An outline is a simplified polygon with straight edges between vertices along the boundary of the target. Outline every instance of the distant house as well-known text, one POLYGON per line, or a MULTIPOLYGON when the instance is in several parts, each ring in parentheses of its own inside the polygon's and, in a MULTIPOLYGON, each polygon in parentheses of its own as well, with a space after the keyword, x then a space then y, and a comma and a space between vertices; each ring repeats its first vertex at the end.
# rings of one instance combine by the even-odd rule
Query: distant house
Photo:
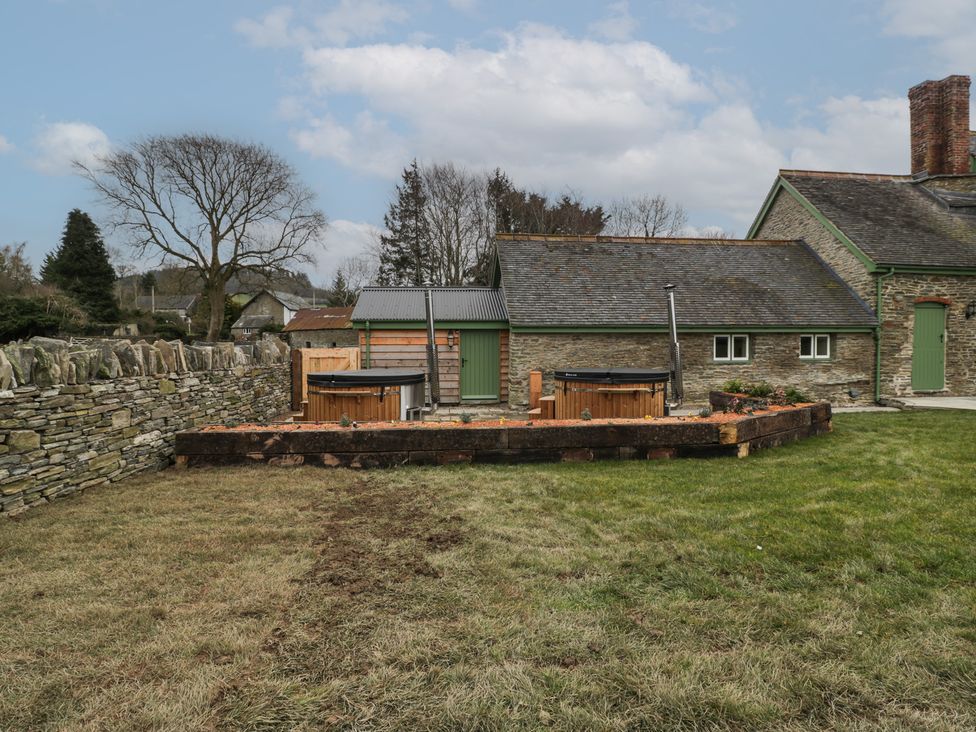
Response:
POLYGON ((136 298, 136 309, 155 314, 163 314, 178 318, 184 322, 188 323, 198 304, 199 295, 192 294, 190 295, 160 295, 140 296, 136 298))
POLYGON ((232 336, 236 339, 246 338, 257 334, 263 327, 273 325, 286 326, 298 311, 311 305, 303 298, 291 293, 266 289, 255 294, 244 306, 240 317, 231 327, 232 336))
POLYGON ((321 308, 306 308, 298 310, 287 325, 282 329, 288 341, 293 348, 331 348, 357 345, 358 339, 356 332, 352 328, 350 317, 354 307, 325 307, 321 308))

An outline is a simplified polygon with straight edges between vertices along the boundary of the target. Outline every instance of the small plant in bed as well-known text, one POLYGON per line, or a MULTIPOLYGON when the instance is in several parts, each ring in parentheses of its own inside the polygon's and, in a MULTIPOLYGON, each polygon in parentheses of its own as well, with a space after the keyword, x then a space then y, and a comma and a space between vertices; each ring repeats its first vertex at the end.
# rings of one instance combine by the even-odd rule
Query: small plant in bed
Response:
POLYGON ((723 384, 721 388, 723 392, 732 393, 746 393, 748 386, 739 379, 730 379, 723 384))
POLYGON ((460 422, 464 424, 470 424, 473 419, 473 415, 469 413, 462 413, 460 416, 460 422))
POLYGON ((352 420, 345 414, 340 416, 339 424, 341 427, 345 427, 347 428, 352 426, 353 424, 352 420))
POLYGON ((581 411, 580 419, 586 421, 592 420, 593 418, 592 414, 588 408, 586 408, 581 411))

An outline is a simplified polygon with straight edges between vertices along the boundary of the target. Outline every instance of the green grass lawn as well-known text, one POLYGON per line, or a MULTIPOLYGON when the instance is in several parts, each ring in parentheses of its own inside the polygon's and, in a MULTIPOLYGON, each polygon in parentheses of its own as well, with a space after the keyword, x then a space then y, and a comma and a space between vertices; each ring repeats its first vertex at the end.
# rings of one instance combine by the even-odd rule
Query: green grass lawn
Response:
POLYGON ((0 729, 616 729, 972 730, 976 719, 976 413, 910 412, 836 416, 835 433, 747 458, 527 466, 423 468, 365 472, 262 468, 165 472, 98 489, 0 524, 0 729))

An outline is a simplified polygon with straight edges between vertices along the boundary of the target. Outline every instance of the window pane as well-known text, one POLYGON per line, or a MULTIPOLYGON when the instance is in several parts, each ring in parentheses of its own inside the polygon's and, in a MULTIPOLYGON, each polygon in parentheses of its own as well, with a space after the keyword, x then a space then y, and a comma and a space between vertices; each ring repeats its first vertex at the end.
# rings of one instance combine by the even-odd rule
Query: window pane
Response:
POLYGON ((813 357, 813 336, 805 335, 800 335, 800 357, 813 357))
POLYGON ((742 335, 740 336, 733 336, 733 358, 739 360, 744 360, 748 359, 748 336, 742 335))
POLYGON ((816 338, 816 357, 828 358, 830 354, 830 350, 829 335, 818 335, 816 338))
POLYGON ((715 336, 714 343, 714 356, 716 360, 727 359, 729 358, 729 336, 715 336))

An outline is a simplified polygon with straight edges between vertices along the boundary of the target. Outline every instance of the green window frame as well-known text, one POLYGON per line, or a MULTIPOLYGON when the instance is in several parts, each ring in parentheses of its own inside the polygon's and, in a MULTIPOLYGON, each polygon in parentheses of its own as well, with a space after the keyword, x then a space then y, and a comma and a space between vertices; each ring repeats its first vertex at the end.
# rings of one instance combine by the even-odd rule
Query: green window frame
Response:
POLYGON ((830 335, 822 333, 812 333, 808 334, 801 334, 799 338, 799 358, 802 360, 829 360, 831 357, 832 348, 830 335))
POLYGON ((715 334, 713 338, 713 361, 723 363, 743 363, 750 361, 750 338, 748 334, 715 334))

